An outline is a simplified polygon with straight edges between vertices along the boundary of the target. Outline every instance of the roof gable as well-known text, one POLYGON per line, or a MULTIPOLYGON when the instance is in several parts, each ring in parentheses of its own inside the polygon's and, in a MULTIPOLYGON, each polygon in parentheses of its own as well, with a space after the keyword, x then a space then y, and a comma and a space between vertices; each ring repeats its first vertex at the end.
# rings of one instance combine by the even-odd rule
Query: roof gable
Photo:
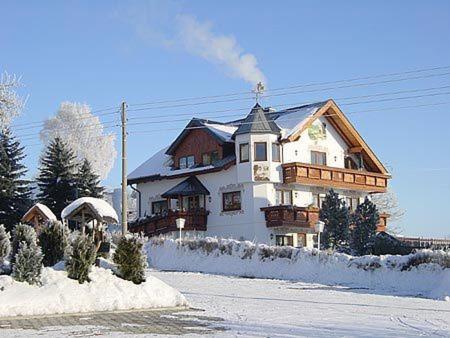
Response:
POLYGON ((311 126, 314 121, 323 115, 327 120, 339 134, 348 145, 350 149, 350 152, 362 152, 364 161, 370 168, 376 172, 388 174, 387 170, 358 132, 345 115, 336 104, 333 100, 330 99, 318 109, 301 124, 298 129, 297 129, 283 141, 288 142, 297 141, 302 133, 311 126))
POLYGON ((177 198, 180 196, 207 195, 210 195, 210 193, 204 185, 200 182, 196 176, 190 176, 185 180, 181 182, 167 191, 161 195, 164 198, 177 198))

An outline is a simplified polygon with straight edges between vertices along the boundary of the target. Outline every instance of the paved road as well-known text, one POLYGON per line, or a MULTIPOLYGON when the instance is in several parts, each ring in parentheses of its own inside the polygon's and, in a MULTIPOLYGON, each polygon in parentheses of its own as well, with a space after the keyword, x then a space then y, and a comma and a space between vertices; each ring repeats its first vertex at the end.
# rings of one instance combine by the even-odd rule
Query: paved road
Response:
POLYGON ((0 318, 0 337, 58 337, 67 336, 72 337, 99 336, 107 335, 120 337, 128 335, 173 335, 196 334, 206 334, 217 333, 221 331, 220 323, 221 319, 205 316, 203 312, 181 309, 162 310, 123 311, 66 315, 40 316, 17 318, 0 318), (207 327, 213 323, 217 324, 213 327, 207 327))

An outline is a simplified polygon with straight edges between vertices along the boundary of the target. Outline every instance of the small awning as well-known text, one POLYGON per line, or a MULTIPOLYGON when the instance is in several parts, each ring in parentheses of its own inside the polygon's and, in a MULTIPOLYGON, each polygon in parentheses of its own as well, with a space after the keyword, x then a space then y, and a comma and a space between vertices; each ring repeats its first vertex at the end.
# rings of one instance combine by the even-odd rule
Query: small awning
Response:
POLYGON ((164 198, 177 198, 180 196, 206 195, 210 195, 210 193, 200 181, 194 176, 191 176, 185 180, 161 195, 164 198))

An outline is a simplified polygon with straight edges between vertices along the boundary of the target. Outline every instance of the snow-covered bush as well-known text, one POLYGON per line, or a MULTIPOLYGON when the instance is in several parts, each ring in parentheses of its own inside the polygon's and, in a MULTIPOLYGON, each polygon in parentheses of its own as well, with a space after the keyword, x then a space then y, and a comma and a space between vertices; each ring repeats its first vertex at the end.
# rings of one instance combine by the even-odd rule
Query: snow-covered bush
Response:
POLYGON ((4 262, 4 261, 8 256, 11 250, 10 239, 10 235, 5 229, 3 224, 0 224, 0 267, 4 262))
POLYGON ((26 224, 18 223, 14 228, 12 232, 12 243, 11 258, 11 262, 14 266, 15 259, 20 247, 20 243, 25 242, 29 248, 33 245, 36 245, 36 233, 34 228, 26 224))
POLYGON ((86 236, 87 235, 80 234, 76 240, 72 243, 70 253, 67 258, 65 267, 68 273, 69 278, 78 280, 80 284, 84 283, 85 281, 89 281, 89 273, 93 264, 94 264, 96 257, 96 251, 95 246, 91 239, 86 236))
POLYGON ((68 227, 64 227, 61 222, 57 221, 49 221, 47 226, 43 227, 41 232, 38 237, 40 246, 42 250, 44 256, 43 261, 44 266, 52 266, 64 259, 64 255, 68 245, 68 238, 70 231, 68 227))
POLYGON ((35 284, 39 283, 41 273, 42 269, 42 254, 40 249, 35 243, 29 244, 23 240, 19 245, 19 250, 15 257, 15 262, 13 266, 13 271, 12 275, 15 280, 21 282, 26 282, 30 284, 35 284))
POLYGON ((145 280, 146 257, 143 251, 143 244, 142 240, 135 236, 129 236, 125 237, 122 237, 118 244, 115 252, 113 258, 114 263, 117 264, 118 270, 118 275, 123 279, 131 281, 136 284, 139 284, 146 281, 145 280))

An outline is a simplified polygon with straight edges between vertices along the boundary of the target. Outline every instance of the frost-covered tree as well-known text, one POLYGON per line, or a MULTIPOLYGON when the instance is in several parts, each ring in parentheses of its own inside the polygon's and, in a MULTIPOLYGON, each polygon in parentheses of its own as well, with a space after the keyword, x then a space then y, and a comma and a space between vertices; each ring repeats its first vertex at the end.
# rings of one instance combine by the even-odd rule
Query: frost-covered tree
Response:
POLYGON ((47 225, 42 228, 41 232, 38 237, 40 247, 44 256, 43 261, 44 266, 52 266, 59 262, 59 261, 63 260, 68 244, 68 238, 70 231, 68 227, 64 227, 62 223, 58 221, 50 221, 47 225))
POLYGON ((36 245, 36 233, 34 228, 26 224, 19 223, 13 228, 12 233, 12 242, 11 259, 11 263, 14 263, 15 257, 19 250, 20 243, 25 242, 29 247, 32 245, 36 245))
POLYGON ((88 276, 92 266, 94 264, 96 257, 96 249, 94 244, 92 240, 84 234, 80 234, 71 245, 71 251, 66 261, 66 269, 69 278, 78 280, 80 284, 84 283, 86 281, 90 281, 88 276))
POLYGON ((40 191, 37 196, 40 201, 51 209, 56 215, 60 215, 62 210, 69 204, 76 199, 77 195, 75 178, 76 165, 74 152, 58 137, 49 144, 42 157, 37 181, 40 191))
POLYGON ((146 257, 143 252, 143 245, 142 240, 135 236, 131 236, 127 237, 122 237, 118 244, 117 248, 114 254, 113 259, 114 263, 118 265, 118 272, 119 276, 126 280, 132 281, 133 283, 138 284, 145 282, 146 257))
POLYGON ((0 129, 3 129, 9 126, 13 118, 20 114, 23 108, 25 100, 17 94, 17 89, 23 85, 21 85, 20 78, 15 75, 11 75, 5 72, 0 76, 0 129))
POLYGON ((4 262, 4 261, 8 256, 11 250, 10 237, 10 233, 6 232, 5 228, 3 224, 0 224, 0 267, 4 262))
POLYGON ((35 244, 30 245, 25 242, 20 242, 18 253, 15 256, 15 262, 13 266, 13 271, 12 275, 15 280, 21 282, 26 282, 33 285, 39 283, 42 269, 42 254, 40 248, 35 244))
POLYGON ((387 231, 392 234, 398 234, 402 233, 402 229, 398 227, 398 223, 402 218, 404 216, 405 212, 400 206, 396 195, 394 191, 388 189, 387 193, 379 193, 371 195, 372 202, 376 204, 377 208, 380 213, 385 213, 389 214, 389 225, 387 231))
POLYGON ((357 255, 363 255, 372 254, 375 243, 377 226, 379 222, 379 214, 376 205, 366 197, 364 202, 358 205, 351 217, 353 228, 351 234, 351 250, 357 255))
POLYGON ((85 104, 66 102, 62 102, 56 116, 46 121, 40 135, 41 138, 44 143, 49 143, 56 137, 63 139, 74 152, 79 162, 87 159, 90 163, 94 172, 99 175, 100 179, 105 179, 112 168, 117 155, 114 143, 116 135, 104 133, 104 127, 100 120, 97 116, 93 115, 89 106, 85 104))
POLYGON ((22 162, 25 157, 23 153, 23 148, 15 137, 11 135, 9 128, 4 128, 0 133, 0 224, 4 224, 9 232, 14 225, 18 223, 21 218, 31 205, 30 198, 30 193, 29 182, 23 178, 27 171, 22 162))
POLYGON ((89 197, 102 198, 104 189, 100 184, 99 176, 93 172, 92 167, 89 161, 85 159, 80 166, 76 175, 77 188, 78 192, 78 197, 89 197))
POLYGON ((323 248, 329 248, 340 251, 348 251, 350 235, 349 226, 349 211, 342 199, 340 199, 338 194, 331 189, 327 194, 322 204, 319 216, 320 220, 325 223, 324 231, 322 237, 323 248))

